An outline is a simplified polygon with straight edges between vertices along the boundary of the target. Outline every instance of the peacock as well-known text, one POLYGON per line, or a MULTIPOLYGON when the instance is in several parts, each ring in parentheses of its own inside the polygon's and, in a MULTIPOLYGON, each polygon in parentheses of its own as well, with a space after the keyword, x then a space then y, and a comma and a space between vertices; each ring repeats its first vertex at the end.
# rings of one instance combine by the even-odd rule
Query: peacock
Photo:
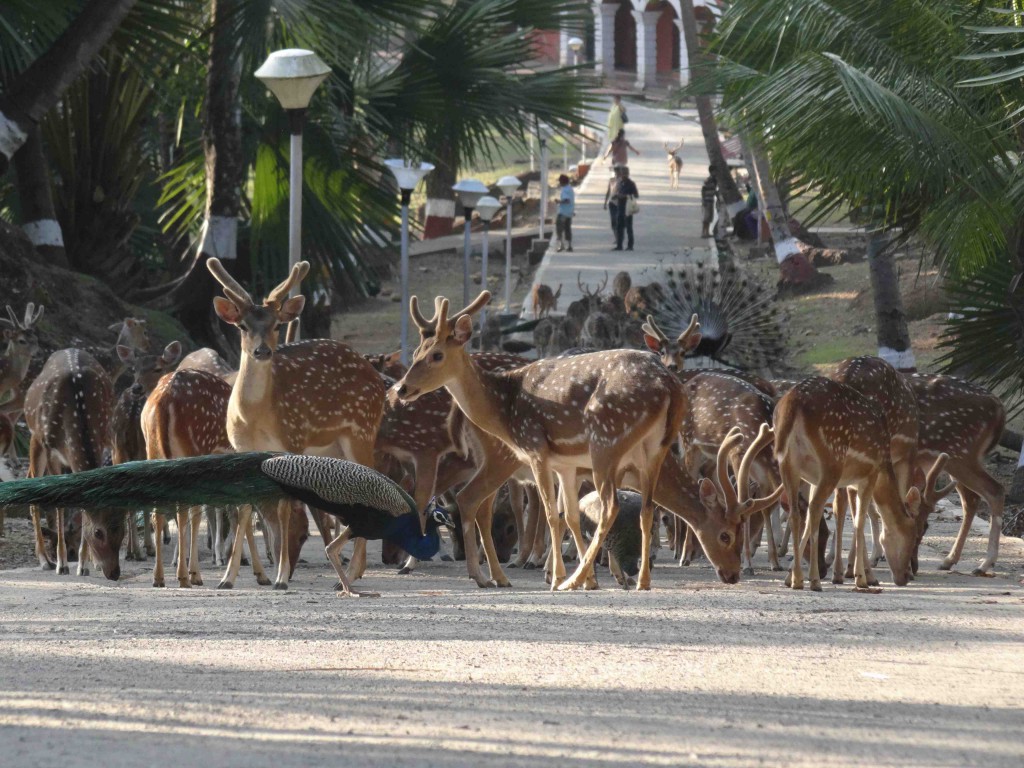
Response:
POLYGON ((337 518, 348 527, 350 536, 392 542, 419 559, 428 560, 438 552, 440 545, 439 527, 455 527, 444 508, 432 501, 428 506, 424 526, 413 499, 392 480, 375 470, 353 462, 328 457, 260 452, 254 452, 162 460, 137 461, 77 473, 0 483, 0 508, 15 510, 36 506, 46 509, 65 508, 97 508, 129 511, 144 508, 167 510, 202 505, 220 506, 298 500, 337 518))
POLYGON ((666 289, 650 309, 658 324, 673 339, 686 328, 694 312, 699 316, 702 336, 700 344, 690 355, 709 358, 723 364, 750 371, 777 371, 785 367, 787 348, 785 326, 772 290, 738 267, 730 263, 720 267, 698 261, 692 264, 668 267, 657 278, 666 289))

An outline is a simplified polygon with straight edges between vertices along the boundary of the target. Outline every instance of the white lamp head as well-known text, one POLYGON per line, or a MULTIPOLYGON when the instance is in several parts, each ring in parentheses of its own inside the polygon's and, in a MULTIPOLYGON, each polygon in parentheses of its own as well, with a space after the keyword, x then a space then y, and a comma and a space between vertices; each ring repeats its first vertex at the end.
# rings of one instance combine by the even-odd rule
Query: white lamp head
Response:
POLYGON ((451 188, 459 195, 460 202, 464 208, 475 208, 480 198, 488 194, 489 190, 482 182, 476 179, 463 179, 451 188))
POLYGON ((571 37, 567 42, 569 48, 575 52, 573 53, 579 53, 579 52, 583 46, 583 40, 578 37, 571 37))
POLYGON ((396 179, 400 189, 406 191, 413 191, 424 176, 434 170, 434 165, 422 162, 412 166, 402 159, 389 159, 384 162, 396 179))
POLYGON ((286 49, 272 52, 262 66, 254 74, 276 96, 284 109, 303 109, 307 107, 316 89, 331 72, 330 68, 312 51, 300 49, 286 49))
POLYGON ((499 179, 496 185, 506 197, 510 197, 520 188, 521 184, 520 180, 517 177, 509 175, 499 179))
POLYGON ((502 206, 499 200, 490 195, 479 198, 475 207, 481 219, 488 222, 492 219, 497 212, 502 206))

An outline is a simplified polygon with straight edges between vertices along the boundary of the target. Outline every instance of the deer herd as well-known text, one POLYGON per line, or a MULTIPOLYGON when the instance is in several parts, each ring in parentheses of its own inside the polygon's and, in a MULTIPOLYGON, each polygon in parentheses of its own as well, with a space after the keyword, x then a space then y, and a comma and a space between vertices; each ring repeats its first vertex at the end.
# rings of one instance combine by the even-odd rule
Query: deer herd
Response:
MULTIPOLYGON (((119 322, 112 364, 105 367, 84 349, 56 350, 28 383, 43 308, 29 304, 20 318, 9 306, 2 327, 7 348, 0 360, 0 439, 10 442, 11 424, 23 416, 30 432, 28 476, 80 471, 112 463, 238 451, 279 451, 337 457, 376 467, 404 485, 422 510, 432 498, 447 495, 457 508, 468 576, 480 586, 510 586, 495 540, 518 538, 518 557, 509 567, 542 568, 553 590, 596 589, 598 563, 606 555, 618 581, 650 589, 652 563, 663 532, 683 565, 701 551, 727 585, 754 573, 753 555, 764 539, 771 569, 779 571, 790 537, 794 551, 786 585, 801 590, 805 579, 817 591, 830 565, 834 584, 851 578, 859 590, 879 584, 874 570, 883 556, 896 586, 908 584, 918 569, 918 548, 939 500, 956 488, 963 505, 963 526, 941 569, 956 565, 981 499, 991 512, 988 551, 976 572, 989 574, 997 560, 1004 490, 982 465, 1002 433, 1006 414, 998 399, 979 387, 945 375, 903 375, 877 357, 843 360, 831 376, 784 382, 730 370, 685 369, 683 360, 701 341, 698 316, 675 340, 667 337, 650 316, 635 329, 647 349, 573 349, 532 361, 512 354, 474 351, 475 319, 491 299, 486 291, 458 312, 439 296, 428 319, 415 296, 408 307, 420 340, 407 370, 394 355, 362 356, 344 343, 321 338, 281 344, 280 334, 303 310, 305 299, 295 293, 309 266, 303 261, 260 304, 213 258, 207 264, 225 294, 214 299, 215 314, 241 333, 241 363, 236 372, 209 348, 182 357, 178 341, 154 352, 143 320, 119 322), (852 545, 844 568, 843 530, 847 508, 853 513, 852 545), (498 525, 494 505, 500 491, 513 511, 498 525), (621 527, 627 523, 639 545, 629 550, 621 527), (132 382, 115 396, 114 385, 127 372, 132 382), (567 573, 565 537, 576 568, 567 573), (825 521, 830 507, 835 534, 825 521)), ((287 501, 271 508, 178 510, 176 576, 180 587, 200 585, 200 525, 205 511, 215 564, 227 567, 219 587, 232 588, 247 548, 258 583, 268 585, 252 530, 254 515, 266 526, 267 555, 276 563, 275 588, 287 588, 313 519, 344 595, 367 568, 366 541, 355 538, 347 568, 340 555, 348 537, 324 515, 287 501)), ((122 543, 130 560, 155 556, 153 586, 164 587, 165 515, 85 510, 46 516, 33 510, 34 549, 40 565, 66 575, 76 549, 79 576, 96 563, 108 579, 119 579, 122 543)), ((617 277, 613 298, 585 288, 577 339, 603 305, 643 304, 627 277, 617 277)), ((560 292, 538 285, 533 300, 538 320, 556 309, 560 292)), ((385 547, 384 560, 413 572, 417 561, 385 547)))

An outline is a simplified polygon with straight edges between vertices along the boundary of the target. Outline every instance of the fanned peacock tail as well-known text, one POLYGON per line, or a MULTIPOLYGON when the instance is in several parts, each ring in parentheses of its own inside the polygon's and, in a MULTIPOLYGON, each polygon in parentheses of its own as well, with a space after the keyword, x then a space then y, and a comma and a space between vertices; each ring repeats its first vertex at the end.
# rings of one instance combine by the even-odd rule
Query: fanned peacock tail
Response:
POLYGON ((12 509, 23 509, 33 504, 45 508, 126 509, 154 508, 172 511, 176 508, 208 504, 218 506, 258 502, 284 498, 287 493, 274 479, 261 472, 261 464, 277 454, 263 452, 215 455, 171 460, 138 461, 71 474, 59 475, 0 484, 0 506, 12 509))
POLYGON ((773 290, 735 265, 713 266, 699 261, 693 264, 664 268, 662 275, 653 275, 665 288, 664 296, 655 304, 653 313, 657 322, 670 338, 675 338, 686 328, 693 313, 698 315, 701 326, 702 341, 693 354, 711 358, 742 369, 759 372, 773 372, 783 369, 787 348, 785 326, 773 290))

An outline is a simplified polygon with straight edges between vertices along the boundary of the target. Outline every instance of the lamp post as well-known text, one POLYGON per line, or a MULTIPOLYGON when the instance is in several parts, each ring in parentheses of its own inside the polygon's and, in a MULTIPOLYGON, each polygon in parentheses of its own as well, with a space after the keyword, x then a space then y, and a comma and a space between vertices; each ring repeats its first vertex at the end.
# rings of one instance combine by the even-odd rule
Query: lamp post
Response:
POLYGON ((400 272, 402 303, 401 318, 401 336, 400 351, 402 365, 408 365, 409 357, 409 304, 410 300, 409 281, 409 211, 411 195, 422 178, 435 168, 432 164, 426 163, 411 165, 400 159, 388 159, 385 164, 394 176, 399 186, 401 198, 401 253, 400 272))
POLYGON ((471 220, 473 211, 479 199, 488 193, 488 189, 483 183, 476 179, 464 179, 451 188, 458 194, 464 213, 464 279, 463 306, 468 306, 470 299, 470 262, 471 240, 471 220))
POLYGON ((552 128, 547 123, 539 123, 538 128, 538 138, 540 149, 540 209, 538 238, 543 242, 545 235, 545 220, 547 211, 548 177, 549 168, 547 140, 552 134, 552 128))
MULTIPOLYGON (((302 131, 308 106, 313 95, 320 84, 332 71, 313 51, 298 49, 285 49, 271 53, 255 75, 275 96, 288 114, 290 127, 290 177, 289 236, 289 270, 299 261, 301 252, 302 144, 302 131)), ((288 335, 289 340, 297 339, 299 331, 298 318, 290 327, 288 335)), ((294 296, 298 294, 300 288, 296 284, 290 293, 294 296)))
MULTIPOLYGON (((568 46, 573 52, 573 67, 579 67, 580 53, 584 43, 582 39, 578 37, 573 37, 568 40, 568 46)), ((581 135, 581 150, 580 163, 584 165, 586 161, 585 148, 585 140, 584 129, 582 121, 580 125, 581 135)), ((574 69, 574 77, 578 77, 578 70, 574 69)))
MULTIPOLYGON (((483 223, 481 281, 481 290, 488 290, 488 254, 489 244, 488 240, 491 221, 496 213, 501 207, 500 201, 492 196, 488 195, 477 200, 476 209, 483 223)), ((479 318, 480 322, 480 349, 483 350, 483 335, 486 323, 486 306, 480 312, 479 318)))
POLYGON ((506 251, 504 297, 506 315, 513 316, 511 310, 511 275, 512 253, 512 205, 514 192, 519 189, 521 182, 516 176, 505 176, 498 180, 497 185, 506 198, 507 211, 506 220, 506 251))

